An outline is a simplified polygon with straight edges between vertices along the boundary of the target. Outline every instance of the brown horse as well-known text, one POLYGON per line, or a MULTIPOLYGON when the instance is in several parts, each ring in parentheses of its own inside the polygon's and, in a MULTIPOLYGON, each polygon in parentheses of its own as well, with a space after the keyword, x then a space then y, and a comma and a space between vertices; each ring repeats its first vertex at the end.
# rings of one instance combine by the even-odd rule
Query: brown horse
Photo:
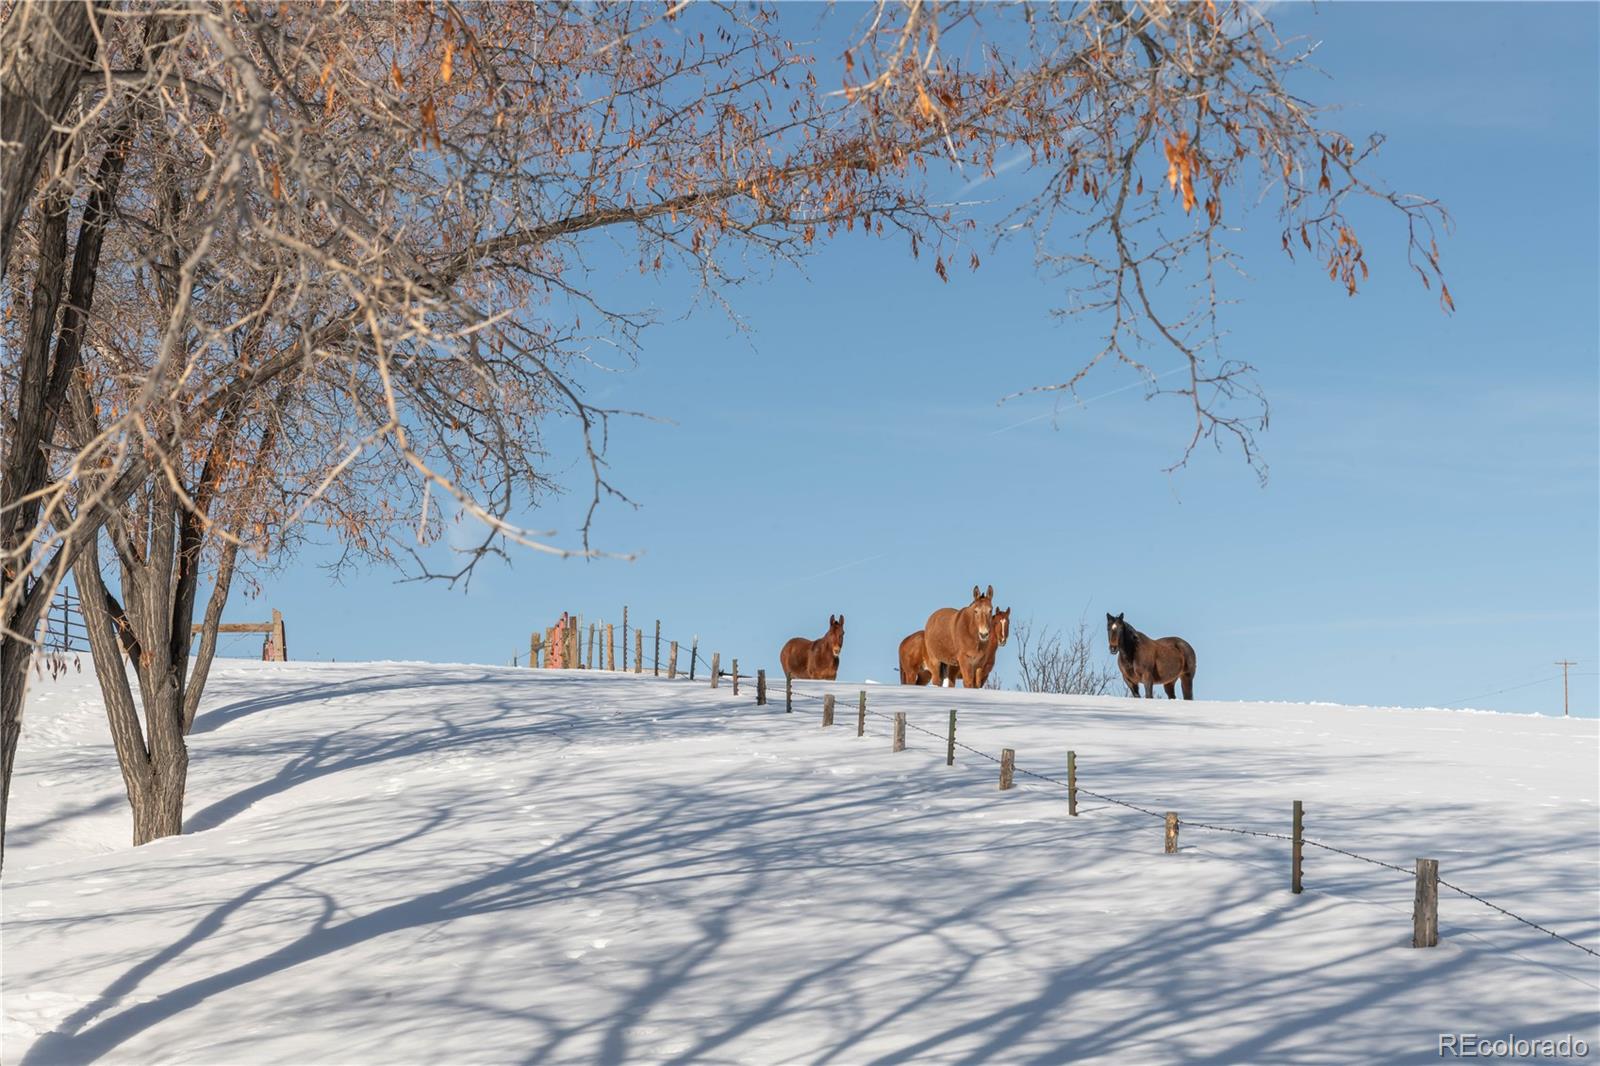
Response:
POLYGON ((1011 608, 1003 610, 994 610, 992 617, 992 625, 993 639, 989 642, 987 650, 978 666, 975 679, 975 687, 980 688, 984 687, 995 665, 998 649, 1008 642, 1011 608))
POLYGON ((844 636, 844 617, 841 613, 837 618, 831 615, 828 631, 818 641, 796 636, 786 642, 780 653, 780 664, 786 676, 792 678, 824 680, 836 680, 844 636))
POLYGON ((901 681, 902 685, 928 685, 933 677, 933 673, 927 662, 925 639, 925 631, 920 630, 903 639, 899 648, 899 654, 901 681))
POLYGON ((975 584, 971 603, 962 609, 942 608, 930 615, 925 630, 926 660, 931 670, 937 670, 942 680, 951 679, 958 673, 966 687, 974 688, 977 668, 988 651, 993 611, 993 586, 982 592, 975 584))
POLYGON ((1107 613, 1108 649, 1117 656, 1120 671, 1133 697, 1140 696, 1139 685, 1144 685, 1144 698, 1153 698, 1154 686, 1161 683, 1169 699, 1176 699, 1175 684, 1181 679, 1184 700, 1193 700, 1193 680, 1196 668, 1196 654, 1191 645, 1180 637, 1151 638, 1126 623, 1122 614, 1113 616, 1107 613))

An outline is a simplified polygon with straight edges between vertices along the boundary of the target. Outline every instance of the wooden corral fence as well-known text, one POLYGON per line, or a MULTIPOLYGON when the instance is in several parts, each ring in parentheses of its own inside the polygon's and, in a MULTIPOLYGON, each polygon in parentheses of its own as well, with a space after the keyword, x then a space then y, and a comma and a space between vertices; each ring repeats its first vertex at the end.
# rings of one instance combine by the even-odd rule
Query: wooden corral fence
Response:
MULTIPOLYGON (((286 632, 282 614, 279 610, 273 608, 271 621, 259 623, 222 623, 217 627, 218 634, 234 634, 261 633, 266 635, 262 652, 262 661, 287 661, 286 632)), ((202 624, 194 624, 191 632, 197 634, 204 628, 202 624)))

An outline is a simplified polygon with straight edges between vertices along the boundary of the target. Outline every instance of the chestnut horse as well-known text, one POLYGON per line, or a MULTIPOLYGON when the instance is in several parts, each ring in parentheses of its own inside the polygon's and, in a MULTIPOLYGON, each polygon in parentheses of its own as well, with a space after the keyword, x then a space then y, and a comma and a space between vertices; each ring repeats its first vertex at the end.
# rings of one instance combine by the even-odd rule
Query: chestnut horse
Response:
POLYGON ((1196 654, 1191 645, 1180 637, 1151 638, 1126 623, 1123 614, 1113 616, 1107 613, 1107 630, 1110 651, 1117 656, 1120 671, 1133 697, 1140 696, 1139 685, 1144 685, 1144 698, 1153 698, 1154 686, 1161 683, 1169 699, 1176 698, 1175 685, 1181 679, 1184 700, 1193 700, 1193 682, 1196 666, 1196 654))
POLYGON ((995 610, 992 616, 992 626, 993 638, 989 643, 988 648, 977 668, 974 687, 980 688, 984 687, 995 665, 998 649, 1006 645, 1009 637, 1009 628, 1011 609, 995 610))
POLYGON ((844 637, 844 617, 841 613, 836 619, 832 614, 828 630, 818 641, 796 636, 786 642, 780 653, 780 664, 786 677, 835 681, 844 637))
POLYGON ((975 687, 978 666, 989 651, 993 610, 993 586, 982 592, 975 584, 971 603, 962 609, 942 608, 930 615, 924 631, 927 662, 931 670, 937 670, 941 679, 952 678, 957 671, 967 688, 975 687))
POLYGON ((933 677, 933 673, 927 662, 925 639, 925 631, 920 630, 905 638, 900 644, 899 654, 901 681, 902 685, 928 685, 933 677))

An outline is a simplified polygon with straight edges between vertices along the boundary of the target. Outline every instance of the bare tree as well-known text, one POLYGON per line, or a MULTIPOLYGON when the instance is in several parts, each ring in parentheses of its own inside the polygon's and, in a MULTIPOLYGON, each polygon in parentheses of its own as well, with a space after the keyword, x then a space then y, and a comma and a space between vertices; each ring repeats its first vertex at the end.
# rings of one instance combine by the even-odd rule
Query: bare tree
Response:
POLYGON ((1425 282, 1438 278, 1431 228, 1443 213, 1430 201, 1393 195, 1364 176, 1375 141, 1364 146, 1324 126, 1286 82, 1305 50, 1279 41, 1251 6, 877 4, 841 55, 843 85, 783 31, 781 12, 761 6, 455 5, 185 3, 162 6, 18 1, 5 10, 5 360, 0 364, 0 400, 8 414, 0 481, 0 804, 7 794, 33 637, 56 581, 75 568, 93 622, 99 668, 142 838, 179 831, 184 755, 179 749, 205 676, 203 661, 185 678, 188 631, 203 566, 223 599, 239 553, 281 553, 289 531, 311 521, 333 532, 355 556, 411 564, 417 573, 456 579, 510 543, 555 553, 589 552, 594 510, 607 498, 627 501, 612 478, 606 443, 612 417, 585 394, 585 371, 600 344, 632 354, 650 317, 613 306, 587 257, 601 236, 649 274, 683 266, 715 301, 753 263, 799 260, 823 238, 860 230, 902 240, 944 280, 962 263, 977 268, 975 221, 930 193, 935 178, 991 171, 1004 153, 1031 159, 1038 190, 1013 219, 1107 325, 1101 352, 1070 357, 1069 393, 1091 366, 1109 360, 1149 374, 1141 346, 1165 343, 1189 368, 1184 389, 1196 423, 1185 456, 1201 439, 1237 439, 1253 463, 1252 417, 1229 406, 1252 387, 1239 365, 1220 356, 1216 269, 1230 263, 1224 206, 1274 198, 1286 248, 1309 249, 1353 293, 1367 267, 1344 204, 1354 196, 1377 196, 1400 211, 1413 262, 1425 282), (546 443, 557 424, 573 427, 590 516, 565 542, 518 527, 509 520, 558 487, 546 443), (437 576, 415 548, 438 534, 441 500, 484 530, 459 565, 437 576), (146 728, 138 737, 114 639, 136 657, 146 728), (101 588, 101 560, 114 556, 121 578, 101 588), (240 472, 271 465, 268 484, 240 472))
POLYGON ((1083 695, 1104 695, 1111 692, 1119 678, 1116 668, 1105 666, 1093 643, 1088 623, 1080 619, 1075 631, 1067 633, 1044 626, 1036 626, 1031 618, 1016 627, 1017 657, 1021 680, 1020 691, 1083 695))

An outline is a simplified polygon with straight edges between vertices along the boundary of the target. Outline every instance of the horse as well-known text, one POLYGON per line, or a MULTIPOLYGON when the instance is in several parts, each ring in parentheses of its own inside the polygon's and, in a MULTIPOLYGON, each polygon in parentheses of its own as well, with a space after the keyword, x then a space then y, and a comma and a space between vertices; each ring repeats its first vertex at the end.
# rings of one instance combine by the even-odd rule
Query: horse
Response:
POLYGON ((994 610, 992 617, 992 629, 995 637, 990 642, 976 673, 975 687, 980 688, 984 687, 995 665, 998 649, 1006 645, 1009 637, 1009 625, 1011 617, 1011 608, 1003 610, 994 610))
POLYGON ((900 644, 899 655, 901 681, 902 685, 928 685, 933 677, 933 673, 927 662, 924 630, 920 630, 905 638, 900 644))
POLYGON ((1120 671, 1133 697, 1140 697, 1139 685, 1143 684, 1145 698, 1153 698, 1155 684, 1162 684, 1169 699, 1176 699, 1175 684, 1181 679, 1184 700, 1193 700, 1193 680, 1196 668, 1196 653, 1188 642, 1178 637, 1151 638, 1126 623, 1123 614, 1113 615, 1106 613, 1109 650, 1116 655, 1120 671))
POLYGON ((985 592, 975 585, 973 589, 972 602, 962 609, 942 608, 930 615, 924 631, 928 666, 939 673, 942 682, 947 678, 953 679, 952 668, 957 671, 967 688, 975 687, 977 667, 987 653, 991 632, 994 590, 991 584, 985 592))
POLYGON ((803 637, 795 637, 786 642, 780 651, 780 664, 787 678, 823 680, 836 680, 844 636, 844 617, 841 613, 837 618, 830 614, 829 628, 823 637, 813 641, 803 637))

